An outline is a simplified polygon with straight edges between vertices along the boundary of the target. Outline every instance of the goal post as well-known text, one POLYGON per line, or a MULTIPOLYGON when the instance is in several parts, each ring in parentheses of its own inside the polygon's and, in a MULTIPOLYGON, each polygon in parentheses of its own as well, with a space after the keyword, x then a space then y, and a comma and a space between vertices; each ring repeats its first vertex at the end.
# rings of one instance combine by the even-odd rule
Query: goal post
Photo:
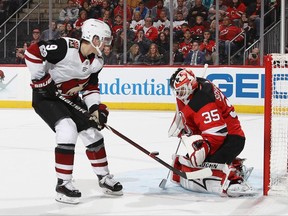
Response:
POLYGON ((265 57, 265 88, 264 121, 264 150, 263 195, 288 195, 288 54, 271 54, 265 57))

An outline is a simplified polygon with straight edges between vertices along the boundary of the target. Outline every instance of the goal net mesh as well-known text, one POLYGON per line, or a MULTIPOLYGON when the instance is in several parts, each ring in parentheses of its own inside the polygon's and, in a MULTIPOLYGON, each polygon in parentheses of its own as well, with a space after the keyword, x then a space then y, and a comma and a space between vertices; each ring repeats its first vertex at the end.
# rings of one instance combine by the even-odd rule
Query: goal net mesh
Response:
POLYGON ((269 88, 266 88, 266 92, 271 90, 270 95, 271 99, 270 118, 271 122, 270 129, 270 160, 268 164, 270 165, 270 176, 266 176, 264 177, 269 178, 268 193, 270 195, 274 194, 278 195, 287 195, 288 191, 288 124, 288 55, 275 54, 271 54, 270 59, 271 63, 270 67, 271 69, 270 80, 271 84, 269 88))

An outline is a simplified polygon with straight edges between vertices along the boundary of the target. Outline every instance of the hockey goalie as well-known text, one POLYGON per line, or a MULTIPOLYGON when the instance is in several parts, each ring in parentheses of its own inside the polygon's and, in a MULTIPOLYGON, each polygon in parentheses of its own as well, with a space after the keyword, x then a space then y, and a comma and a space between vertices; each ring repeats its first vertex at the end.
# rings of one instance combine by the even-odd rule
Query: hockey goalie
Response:
POLYGON ((176 98, 176 106, 177 110, 173 121, 168 132, 169 136, 179 137, 187 150, 187 155, 183 156, 179 155, 173 155, 173 166, 178 169, 185 172, 191 172, 206 167, 212 168, 212 176, 206 178, 189 180, 185 179, 174 173, 171 176, 172 182, 180 185, 184 188, 192 191, 218 194, 222 196, 236 197, 243 196, 251 196, 257 193, 246 181, 251 173, 253 168, 247 169, 243 164, 244 160, 237 157, 243 150, 245 143, 245 136, 238 118, 233 107, 218 87, 208 80, 197 76, 189 69, 178 68, 172 75, 170 81, 170 86, 173 91, 176 98))

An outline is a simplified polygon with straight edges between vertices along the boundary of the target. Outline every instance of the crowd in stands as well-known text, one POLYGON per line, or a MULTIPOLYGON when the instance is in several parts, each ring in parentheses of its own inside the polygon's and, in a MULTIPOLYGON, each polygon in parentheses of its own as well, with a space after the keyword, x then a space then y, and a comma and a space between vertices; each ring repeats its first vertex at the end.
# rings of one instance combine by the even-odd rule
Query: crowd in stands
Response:
MULTIPOLYGON (((59 11, 59 19, 50 24, 53 30, 53 38, 57 38, 65 36, 81 39, 81 26, 86 19, 93 18, 105 21, 111 28, 113 35, 113 41, 112 46, 105 46, 103 53, 105 64, 112 65, 124 64, 124 59, 123 48, 126 40, 127 47, 126 62, 128 64, 162 65, 170 63, 170 37, 173 37, 172 60, 173 64, 178 65, 193 65, 216 64, 217 59, 215 38, 216 26, 216 9, 215 0, 173 0, 173 35, 170 35, 170 11, 169 0, 127 0, 126 16, 127 34, 125 39, 123 29, 124 0, 113 1, 107 0, 68 0, 66 7, 59 11)), ((264 8, 265 12, 280 4, 275 0, 219 0, 219 64, 226 64, 229 55, 234 53, 243 46, 248 47, 260 37, 260 27, 261 5, 264 3, 264 8)), ((48 29, 41 32, 40 39, 48 40, 48 29)), ((253 59, 250 54, 246 63, 255 65, 259 64, 259 61, 252 61, 253 59)), ((266 26, 270 22, 269 17, 265 17, 264 23, 266 26)), ((259 53, 259 48, 255 52, 259 53)))

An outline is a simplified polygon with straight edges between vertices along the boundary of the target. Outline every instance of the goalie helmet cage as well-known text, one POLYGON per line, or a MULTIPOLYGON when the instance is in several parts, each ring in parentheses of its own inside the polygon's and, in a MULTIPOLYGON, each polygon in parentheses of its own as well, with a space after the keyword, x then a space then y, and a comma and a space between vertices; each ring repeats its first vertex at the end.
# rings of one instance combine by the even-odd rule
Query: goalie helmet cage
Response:
POLYGON ((288 54, 268 54, 265 59, 265 91, 264 126, 264 168, 263 195, 288 195, 288 128, 288 54))

